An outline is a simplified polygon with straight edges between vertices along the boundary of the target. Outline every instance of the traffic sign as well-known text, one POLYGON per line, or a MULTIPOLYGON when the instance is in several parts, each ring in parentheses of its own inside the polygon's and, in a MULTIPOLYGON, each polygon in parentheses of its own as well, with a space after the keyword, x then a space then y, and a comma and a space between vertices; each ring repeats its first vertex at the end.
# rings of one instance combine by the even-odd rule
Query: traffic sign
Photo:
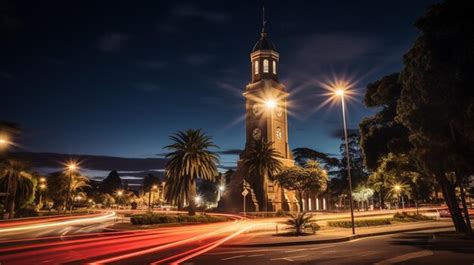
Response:
POLYGON ((241 193, 243 197, 244 195, 244 197, 248 195, 248 193, 249 193, 247 189, 244 189, 242 193, 241 193))

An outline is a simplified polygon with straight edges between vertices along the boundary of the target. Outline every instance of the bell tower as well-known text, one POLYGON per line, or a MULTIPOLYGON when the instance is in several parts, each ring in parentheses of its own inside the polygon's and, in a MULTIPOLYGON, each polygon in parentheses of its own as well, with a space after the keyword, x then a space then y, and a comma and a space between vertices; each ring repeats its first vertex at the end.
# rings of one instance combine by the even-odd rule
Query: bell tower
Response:
MULTIPOLYGON (((284 166, 293 166, 294 162, 288 140, 287 100, 288 96, 285 85, 279 82, 278 74, 280 70, 278 66, 280 57, 274 45, 268 37, 265 26, 266 23, 264 14, 262 31, 258 40, 254 46, 250 54, 251 72, 251 81, 245 88, 243 95, 246 100, 246 144, 245 149, 249 148, 255 141, 271 142, 276 151, 280 153, 281 161, 284 166)), ((263 181, 264 187, 253 187, 256 193, 261 190, 264 194, 254 194, 258 198, 265 198, 266 208, 259 199, 259 210, 275 211, 281 209, 288 210, 292 209, 295 201, 293 192, 283 190, 276 184, 267 179, 263 181)), ((242 164, 239 160, 236 174, 241 171, 242 164)), ((244 176, 244 178, 252 178, 249 176, 244 176)), ((248 182, 252 183, 251 179, 248 182)))

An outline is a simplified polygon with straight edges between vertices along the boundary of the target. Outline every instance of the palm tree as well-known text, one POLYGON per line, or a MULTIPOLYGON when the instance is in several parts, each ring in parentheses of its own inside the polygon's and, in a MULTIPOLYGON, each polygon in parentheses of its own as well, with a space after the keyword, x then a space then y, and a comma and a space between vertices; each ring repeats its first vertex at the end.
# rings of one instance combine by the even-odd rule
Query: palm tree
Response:
MULTIPOLYGON (((74 202, 74 198, 80 194, 83 188, 88 187, 92 187, 87 183, 89 182, 89 178, 88 177, 76 174, 73 174, 71 179, 70 188, 70 198, 67 198, 69 201, 74 202)), ((72 211, 73 205, 71 202, 70 207, 70 211, 72 211)))
MULTIPOLYGON (((295 231, 295 235, 298 236, 303 234, 306 227, 310 225, 311 225, 311 223, 312 215, 307 214, 307 212, 301 212, 303 213, 291 214, 290 213, 290 217, 287 221, 288 226, 295 231)), ((313 227, 313 232, 314 234, 315 230, 313 227)))
POLYGON ((282 170, 283 166, 282 162, 278 159, 282 157, 279 152, 273 147, 273 143, 261 140, 255 142, 245 150, 242 160, 244 167, 247 171, 247 177, 248 175, 254 189, 259 189, 259 204, 263 204, 266 212, 268 209, 267 191, 268 179, 272 178, 275 174, 282 170))
POLYGON ((165 147, 167 149, 172 151, 165 156, 168 160, 165 169, 165 174, 167 178, 167 182, 166 199, 171 202, 175 203, 182 204, 185 198, 188 201, 189 207, 188 211, 189 215, 195 215, 196 183, 198 178, 206 180, 213 180, 217 174, 218 155, 214 152, 208 150, 213 147, 217 147, 212 141, 211 137, 207 136, 199 129, 190 129, 184 132, 179 131, 169 137, 174 143, 165 147))
POLYGON ((18 189, 22 193, 22 197, 26 198, 30 197, 34 190, 32 176, 27 170, 28 170, 27 166, 23 162, 16 160, 6 160, 1 166, 1 171, 0 178, 6 181, 8 197, 6 201, 7 201, 7 208, 10 219, 14 217, 15 202, 16 200, 18 189))

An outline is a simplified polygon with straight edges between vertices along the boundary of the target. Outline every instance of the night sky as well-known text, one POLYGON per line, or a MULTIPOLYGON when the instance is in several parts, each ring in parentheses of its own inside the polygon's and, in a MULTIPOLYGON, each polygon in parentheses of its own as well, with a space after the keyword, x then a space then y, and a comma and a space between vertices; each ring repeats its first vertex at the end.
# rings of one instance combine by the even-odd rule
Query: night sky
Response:
MULTIPOLYGON (((101 155, 142 158, 161 155, 171 133, 189 128, 201 128, 212 137, 223 153, 244 147, 244 99, 241 93, 250 79, 249 52, 258 39, 262 22, 260 1, 16 1, 2 2, 0 7, 1 34, 0 49, 0 86, 1 90, 0 119, 20 123, 24 132, 21 142, 22 149, 27 151, 101 155)), ((289 139, 291 148, 308 147, 331 154, 338 154, 340 141, 338 132, 341 127, 341 114, 339 106, 318 108, 325 98, 320 95, 324 92, 318 82, 330 80, 337 76, 353 80, 360 94, 349 105, 349 128, 356 128, 361 119, 374 111, 363 108, 362 101, 365 85, 387 74, 401 70, 402 57, 418 35, 413 23, 433 1, 424 0, 384 1, 302 1, 266 1, 269 36, 280 53, 280 79, 287 87, 290 94, 289 139)), ((223 155, 223 165, 232 165, 238 157, 223 155)))

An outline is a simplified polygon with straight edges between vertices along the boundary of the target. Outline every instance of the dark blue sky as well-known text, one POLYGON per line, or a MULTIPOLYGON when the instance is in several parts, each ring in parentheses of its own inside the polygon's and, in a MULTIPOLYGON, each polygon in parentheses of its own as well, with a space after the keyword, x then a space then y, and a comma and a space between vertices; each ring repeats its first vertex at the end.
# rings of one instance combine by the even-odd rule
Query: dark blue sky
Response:
MULTIPOLYGON (((0 86, 1 90, 0 119, 17 122, 24 128, 21 144, 26 150, 133 157, 147 157, 162 153, 171 133, 188 128, 203 128, 223 150, 240 149, 244 146, 244 99, 241 94, 250 77, 249 52, 258 38, 261 27, 261 6, 260 1, 70 1, 12 1, 0 8, 3 20, 0 48, 0 86)), ((360 89, 358 99, 349 105, 349 124, 354 129, 363 117, 372 113, 362 105, 363 92, 367 83, 400 69, 403 55, 411 45, 418 33, 412 24, 433 1, 302 1, 267 1, 268 33, 280 53, 280 78, 287 86, 290 95, 289 140, 292 148, 305 146, 329 153, 338 153, 340 141, 335 134, 341 126, 341 113, 339 107, 316 109, 324 99, 317 81, 324 81, 335 76, 345 76, 357 81, 356 88, 360 89)))

